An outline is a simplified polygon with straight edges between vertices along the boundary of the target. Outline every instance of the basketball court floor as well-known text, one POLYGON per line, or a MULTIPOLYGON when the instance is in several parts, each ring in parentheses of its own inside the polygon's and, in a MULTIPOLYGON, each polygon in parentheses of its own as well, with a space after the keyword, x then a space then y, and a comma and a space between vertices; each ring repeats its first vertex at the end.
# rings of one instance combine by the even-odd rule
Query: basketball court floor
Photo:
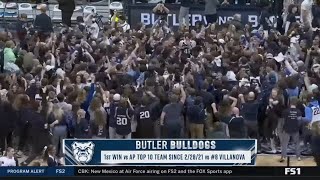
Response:
MULTIPOLYGON (((258 155, 256 162, 256 165, 259 166, 272 166, 276 167, 281 166, 287 166, 287 158, 285 162, 280 163, 279 160, 281 156, 279 155, 258 155)), ((289 161, 289 166, 310 166, 308 167, 316 166, 316 164, 313 159, 313 157, 301 157, 301 161, 298 161, 296 157, 294 156, 290 156, 289 161)))

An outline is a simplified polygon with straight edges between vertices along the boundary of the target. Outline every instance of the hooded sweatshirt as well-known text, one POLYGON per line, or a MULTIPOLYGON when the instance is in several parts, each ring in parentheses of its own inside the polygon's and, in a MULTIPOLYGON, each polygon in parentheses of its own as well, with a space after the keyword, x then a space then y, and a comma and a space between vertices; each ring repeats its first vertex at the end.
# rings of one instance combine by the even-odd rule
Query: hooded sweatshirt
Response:
POLYGON ((4 51, 4 65, 6 66, 7 63, 15 63, 16 59, 15 55, 13 51, 13 49, 9 48, 5 48, 4 51))

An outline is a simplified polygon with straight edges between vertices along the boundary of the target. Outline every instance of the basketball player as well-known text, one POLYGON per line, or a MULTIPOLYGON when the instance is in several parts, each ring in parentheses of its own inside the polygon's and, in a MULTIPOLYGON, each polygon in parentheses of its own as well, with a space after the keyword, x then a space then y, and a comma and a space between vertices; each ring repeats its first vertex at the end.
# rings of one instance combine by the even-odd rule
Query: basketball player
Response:
POLYGON ((309 98, 309 102, 305 108, 305 116, 308 121, 312 123, 311 124, 317 121, 320 121, 320 108, 318 100, 315 98, 310 94, 308 100, 309 98))
POLYGON ((109 127, 109 139, 115 139, 116 137, 116 126, 115 111, 118 106, 119 106, 119 102, 121 98, 121 95, 119 94, 115 94, 114 96, 113 94, 112 103, 107 107, 105 107, 106 110, 108 114, 108 118, 109 122, 108 121, 109 127))
POLYGON ((155 120, 156 122, 156 117, 154 117, 154 110, 156 106, 159 102, 159 99, 150 91, 149 91, 145 93, 149 96, 145 96, 142 98, 142 102, 140 108, 139 106, 136 112, 136 117, 138 125, 137 126, 137 137, 140 138, 155 138, 154 128, 155 120), (152 102, 150 105, 150 97, 152 102))
POLYGON ((307 102, 308 102, 305 106, 305 117, 303 121, 304 121, 303 131, 304 147, 308 149, 309 149, 310 142, 311 140, 312 134, 310 130, 313 123, 316 122, 320 121, 320 108, 318 100, 315 98, 314 97, 312 93, 309 93, 307 97, 307 102))
POLYGON ((131 121, 134 114, 134 110, 129 99, 122 98, 124 99, 121 99, 118 107, 116 107, 114 116, 116 121, 116 135, 115 139, 131 139, 131 135, 132 131, 131 126, 131 121))

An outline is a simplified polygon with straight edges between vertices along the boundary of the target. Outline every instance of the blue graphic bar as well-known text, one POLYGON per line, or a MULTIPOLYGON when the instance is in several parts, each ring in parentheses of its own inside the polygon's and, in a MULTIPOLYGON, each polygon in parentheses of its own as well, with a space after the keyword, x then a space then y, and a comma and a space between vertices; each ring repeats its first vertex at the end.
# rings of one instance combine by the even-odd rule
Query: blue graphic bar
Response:
POLYGON ((116 176, 176 176, 180 177, 183 176, 225 176, 230 177, 234 176, 237 177, 242 176, 246 177, 255 176, 260 176, 273 178, 274 177, 291 176, 308 177, 306 176, 318 177, 320 168, 314 167, 242 167, 214 167, 210 166, 200 167, 195 166, 189 167, 185 167, 181 166, 175 167, 172 166, 168 167, 160 166, 154 167, 155 166, 143 167, 140 166, 136 167, 124 167, 126 166, 107 167, 99 166, 95 167, 84 166, 80 167, 0 167, 0 179, 7 179, 4 177, 35 177, 33 178, 42 177, 63 177, 80 176, 84 177, 97 176, 103 176, 107 177, 116 176))
POLYGON ((190 139, 186 140, 181 139, 151 140, 142 139, 128 140, 94 140, 90 139, 86 140, 82 139, 65 139, 63 144, 65 157, 65 163, 69 166, 153 166, 177 165, 190 166, 194 165, 199 166, 254 166, 257 153, 256 144, 256 140, 245 140, 241 139, 237 140, 216 140, 212 139, 194 140, 190 139))
POLYGON ((41 176, 50 177, 69 176, 74 176, 75 174, 75 168, 73 167, 0 167, 0 177, 27 177, 25 176, 32 177, 37 177, 41 176))

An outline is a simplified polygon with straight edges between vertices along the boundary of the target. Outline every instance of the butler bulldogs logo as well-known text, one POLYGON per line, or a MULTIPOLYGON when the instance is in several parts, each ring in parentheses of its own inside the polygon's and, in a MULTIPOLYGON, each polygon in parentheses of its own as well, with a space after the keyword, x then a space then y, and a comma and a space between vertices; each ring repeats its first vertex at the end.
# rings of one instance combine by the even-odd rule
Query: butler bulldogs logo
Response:
POLYGON ((93 142, 84 142, 86 143, 78 142, 74 142, 72 145, 72 147, 73 155, 76 161, 80 163, 87 163, 91 161, 94 153, 94 146, 95 146, 93 142))

